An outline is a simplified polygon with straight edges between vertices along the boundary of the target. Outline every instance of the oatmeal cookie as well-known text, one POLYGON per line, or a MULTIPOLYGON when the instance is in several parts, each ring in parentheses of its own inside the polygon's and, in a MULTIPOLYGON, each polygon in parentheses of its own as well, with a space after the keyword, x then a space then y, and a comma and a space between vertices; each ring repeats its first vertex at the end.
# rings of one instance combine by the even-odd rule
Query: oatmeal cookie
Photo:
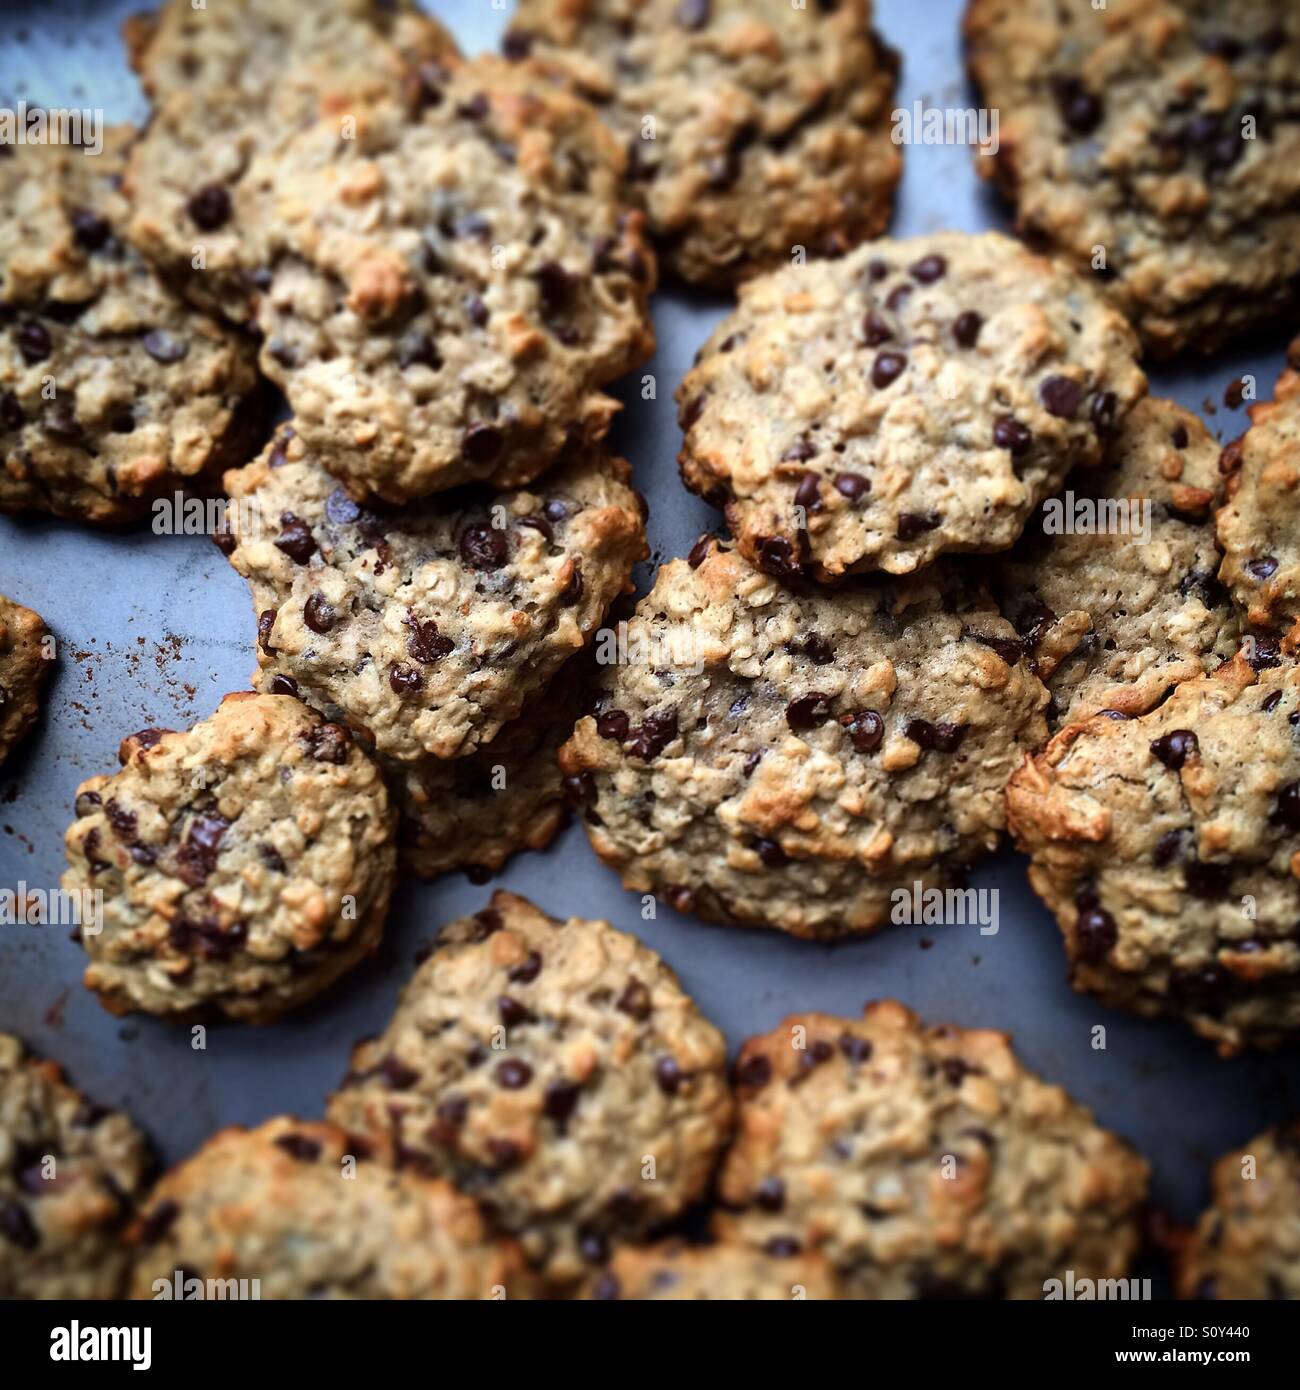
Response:
POLYGON ((837 1283, 828 1263, 819 1254, 778 1258, 735 1243, 693 1247, 677 1240, 646 1248, 624 1247, 615 1253, 607 1269, 590 1281, 583 1298, 596 1300, 677 1301, 795 1301, 839 1298, 837 1283))
POLYGON ((1241 1149, 1225 1155, 1213 1168, 1211 1202, 1178 1255, 1177 1288, 1180 1297, 1194 1299, 1300 1299, 1300 1216, 1297 1212, 1296 1194, 1300 1187, 1300 1123, 1293 1122, 1258 1135, 1241 1149))
POLYGON ((965 26, 970 69, 987 105, 1000 111, 999 150, 994 158, 976 158, 980 174, 995 181, 1015 204, 1019 231, 1063 253, 1085 271, 1103 271, 1112 300, 1135 324, 1149 353, 1164 358, 1186 349, 1214 352, 1230 339, 1283 313, 1293 303, 1300 274, 1300 11, 1272 0, 1111 0, 1103 7, 1046 0, 970 0, 965 26))
POLYGON ((653 892, 675 908, 714 920, 775 927, 798 936, 826 938, 875 930, 889 920, 896 891, 953 881, 972 860, 997 846, 1003 826, 1002 788, 1022 756, 1045 738, 1047 693, 1028 668, 1013 628, 951 561, 907 582, 857 586, 835 593, 785 587, 712 539, 703 539, 688 560, 668 563, 628 626, 620 662, 603 668, 596 683, 595 714, 582 718, 559 756, 593 846, 635 893, 653 892))
POLYGON ((658 954, 604 922, 552 919, 521 897, 498 891, 485 911, 449 925, 409 986, 383 1036, 357 1046, 348 1078, 329 1103, 329 1119, 391 1150, 400 1166, 450 1179, 487 1203, 498 1227, 518 1238, 527 1259, 554 1286, 570 1284, 607 1257, 612 1242, 641 1238, 703 1195, 732 1120, 724 1039, 702 1016, 658 954))
POLYGON ((321 123, 251 170, 242 193, 270 229, 269 285, 261 301, 262 368, 288 395, 297 429, 311 449, 355 494, 400 503, 475 480, 509 488, 538 477, 566 447, 603 438, 619 405, 600 388, 651 356, 655 340, 647 306, 656 268, 642 231, 643 215, 620 208, 621 151, 594 111, 546 68, 485 58, 448 72, 437 103, 412 120, 390 103, 359 114, 354 139, 341 136, 335 122, 321 123))
POLYGON ((131 1234, 137 1251, 131 1296, 148 1300, 158 1279, 172 1284, 177 1269, 194 1278, 244 1281, 263 1299, 375 1299, 476 1300, 518 1296, 528 1290, 516 1248, 489 1235, 473 1201, 443 1183, 400 1172, 369 1160, 362 1143, 332 1126, 281 1116, 251 1130, 226 1128, 161 1180, 131 1234))
POLYGON ((1072 472, 1062 497, 1047 500, 1018 544, 997 567, 999 597, 1053 697, 1051 720, 1054 730, 1109 708, 1133 716, 1154 707, 1173 683, 1212 671, 1238 649, 1239 624, 1233 605, 1216 577, 1220 560, 1213 533, 1214 508, 1222 496, 1218 445, 1198 417, 1169 401, 1151 398, 1140 402, 1120 428, 1102 467, 1072 472))
POLYGON ((684 280, 725 288, 758 272, 789 264, 797 247, 814 256, 838 256, 863 239, 885 232, 903 162, 890 130, 899 57, 873 32, 871 0, 847 0, 798 6, 782 0, 522 0, 503 46, 514 59, 532 52, 562 66, 605 117, 627 149, 629 190, 646 212, 668 266, 684 280))
POLYGON ((587 642, 610 604, 628 585, 633 565, 646 555, 643 503, 628 485, 630 467, 596 449, 578 449, 533 488, 500 494, 471 488, 396 511, 360 505, 319 463, 294 422, 249 467, 226 474, 231 532, 218 538, 235 568, 251 582, 258 619, 258 656, 268 688, 291 690, 354 726, 386 756, 406 761, 465 755, 492 740, 587 642))
POLYGON ((1228 472, 1226 504, 1217 515, 1217 533, 1225 554, 1219 576, 1248 622, 1262 628, 1286 628, 1300 617, 1300 342, 1291 347, 1292 364, 1277 382, 1273 401, 1256 405, 1251 411, 1252 426, 1241 440, 1233 442, 1224 452, 1223 463, 1228 472))
POLYGON ((744 286, 737 309, 719 325, 677 391, 685 443, 679 460, 686 485, 723 508, 742 548, 760 567, 779 576, 805 572, 824 583, 867 568, 909 574, 945 551, 997 551, 1013 544, 1037 503, 1057 490, 1071 466, 1099 462, 1104 440, 1146 390, 1132 331, 1082 276, 1034 256, 1004 235, 944 233, 902 241, 869 242, 842 260, 785 269, 744 286))
POLYGON ((140 1010, 180 1021, 215 1013, 247 1022, 267 1022, 319 994, 378 947, 396 875, 393 814, 378 768, 340 725, 329 723, 290 697, 242 693, 227 696, 213 715, 185 733, 149 729, 123 740, 118 774, 91 778, 77 789, 77 819, 65 836, 69 867, 62 880, 65 891, 103 892, 102 915, 80 933, 90 959, 84 982, 114 1014, 140 1010))
POLYGON ((39 511, 96 524, 124 524, 148 515, 156 498, 204 481, 254 446, 263 422, 254 343, 185 304, 123 239, 128 208, 117 186, 133 132, 125 126, 106 129, 102 153, 58 145, 5 146, 0 165, 0 512, 39 511))
POLYGON ((43 691, 53 663, 45 658, 44 644, 50 634, 43 620, 33 611, 0 594, 0 768, 16 747, 27 737, 39 717, 43 691))
POLYGON ((833 1265, 849 1298, 1043 1298, 1047 1281, 1074 1272, 1076 1278, 1124 1278, 1139 1245, 1138 1217, 1147 1187, 1148 1165, 1060 1087, 1047 1084, 1022 1065, 1003 1032, 924 1026, 899 1003, 870 1004, 859 1021, 811 1013, 791 1017, 771 1033, 746 1042, 737 1060, 738 1136, 722 1172, 720 1232, 773 1254, 819 1252, 833 1265))
POLYGON ((1227 1056, 1246 1045, 1271 1046, 1300 1032, 1300 744, 1300 670, 1259 646, 1256 671, 1241 653, 1212 674, 1181 683, 1156 710, 1137 718, 1103 714, 1068 728, 1017 771, 1008 788, 1008 822, 1020 846, 1031 857, 1030 882, 1061 923, 1074 987, 1146 1016, 1169 1015, 1183 1019, 1227 1056))
POLYGON ((150 122, 131 159, 126 181, 134 206, 129 235, 149 258, 182 285, 193 302, 244 324, 252 321, 265 280, 265 229, 240 206, 237 195, 256 157, 275 153, 317 118, 337 122, 372 102, 390 100, 409 109, 433 99, 444 69, 459 62, 456 46, 444 29, 409 0, 332 0, 322 4, 295 0, 225 0, 198 8, 188 0, 168 0, 157 13, 133 17, 124 27, 132 62, 154 104, 150 122))
POLYGON ((108 1299, 121 1297, 128 1273, 129 1255, 120 1233, 152 1177, 154 1160, 149 1144, 126 1115, 109 1111, 89 1101, 67 1084, 58 1065, 29 1056, 18 1039, 0 1032, 0 1299, 108 1299))

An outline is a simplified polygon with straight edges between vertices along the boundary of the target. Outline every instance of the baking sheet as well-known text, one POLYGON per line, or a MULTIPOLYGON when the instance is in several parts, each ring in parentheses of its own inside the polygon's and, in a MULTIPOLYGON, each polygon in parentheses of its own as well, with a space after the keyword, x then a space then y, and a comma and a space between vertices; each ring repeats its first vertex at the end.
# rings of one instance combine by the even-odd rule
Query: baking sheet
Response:
MULTIPOLYGON (((1176 1022, 1139 1022, 1070 991, 1057 926, 1026 886, 1024 858, 1008 849, 975 871, 973 886, 1000 889, 1000 930, 983 937, 977 927, 894 928, 873 939, 821 946, 766 933, 708 926, 659 906, 657 920, 641 921, 639 899, 624 892, 573 824, 547 853, 519 856, 486 888, 457 876, 429 885, 407 881, 396 899, 383 952, 326 999, 268 1029, 211 1027, 204 1052, 191 1050, 189 1033, 143 1017, 113 1020, 79 984, 86 957, 62 927, 0 926, 0 1025, 67 1066, 75 1081, 104 1102, 123 1105, 151 1132, 168 1162, 185 1156, 218 1128, 287 1111, 312 1116, 344 1071, 351 1042, 383 1028, 419 944, 446 921, 482 906, 494 886, 510 887, 553 913, 605 917, 660 950, 732 1045, 802 1009, 856 1014, 867 999, 897 996, 930 1021, 1008 1029, 1027 1063, 1069 1089, 1152 1160, 1154 1201, 1186 1219, 1205 1201, 1210 1161, 1266 1126, 1300 1110, 1300 1057, 1295 1053, 1223 1061, 1176 1022), (1107 1028, 1106 1050, 1094 1050, 1092 1029, 1107 1028)), ((119 738, 145 726, 182 727, 211 713, 225 692, 246 687, 254 666, 252 605, 245 585, 210 543, 200 538, 96 534, 66 523, 0 519, 0 590, 39 610, 59 636, 62 652, 41 731, 0 775, 0 887, 55 888, 63 865, 62 839, 80 780, 115 768, 119 738)), ((109 121, 142 119, 146 110, 118 37, 119 21, 142 0, 0 5, 0 104, 102 105, 109 121)), ((634 462, 637 486, 648 496, 654 563, 682 554, 718 516, 681 487, 674 462, 680 440, 671 393, 728 302, 668 288, 656 299, 658 399, 644 403, 636 383, 619 392, 627 405, 612 442, 634 462)), ((960 63, 960 0, 877 0, 880 29, 905 56, 898 105, 973 106, 960 63)), ((1007 226, 1006 213, 975 177, 970 149, 950 146, 909 146, 895 235, 1007 226)), ((1202 366, 1154 373, 1153 388, 1199 411, 1224 441, 1242 432, 1244 415, 1223 406, 1226 385, 1248 371, 1266 396, 1281 368, 1285 339, 1279 336, 1202 366)), ((470 52, 494 47, 510 16, 497 0, 436 0, 430 6, 470 52)))

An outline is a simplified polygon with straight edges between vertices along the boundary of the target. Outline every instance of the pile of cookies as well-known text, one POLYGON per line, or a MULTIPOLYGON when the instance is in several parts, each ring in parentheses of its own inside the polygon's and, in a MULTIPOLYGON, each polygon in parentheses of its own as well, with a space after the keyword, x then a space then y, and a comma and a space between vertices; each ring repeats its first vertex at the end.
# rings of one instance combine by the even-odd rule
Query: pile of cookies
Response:
MULTIPOLYGON (((399 873, 486 875, 556 835, 570 809, 627 888, 702 918, 825 940, 880 930, 913 889, 951 889, 1011 831, 1063 932, 1074 985, 1124 1009, 1183 1019, 1224 1053, 1295 1042, 1300 1023, 1300 352, 1244 438, 1221 452, 1198 417, 1151 394, 1140 361, 1223 344, 1296 310, 1299 20, 1262 1, 1119 0, 1063 18, 1051 0, 971 0, 965 27, 972 75, 1005 124, 992 170, 1035 248, 998 233, 886 237, 902 155, 890 132, 898 58, 873 31, 870 0, 521 0, 500 55, 470 59, 409 0, 230 0, 203 10, 175 0, 127 27, 131 58, 153 107, 145 129, 110 131, 99 157, 57 146, 0 150, 0 507, 116 526, 140 521, 180 488, 229 499, 214 541, 251 588, 255 684, 188 731, 145 729, 122 741, 119 770, 79 787, 63 888, 102 900, 84 981, 114 1013, 269 1023, 326 991, 377 948, 399 873), (683 482, 726 516, 631 607, 633 567, 647 556, 645 503, 606 440, 618 406, 606 388, 650 359, 658 268, 738 298, 677 387, 683 482)), ((323 1121, 286 1118, 220 1134, 155 1185, 143 1137, 0 1038, 0 1295, 152 1296, 173 1278, 259 1280, 263 1297, 1040 1298, 1054 1279, 1127 1279, 1141 1243, 1148 1165, 990 1031, 925 1026, 899 1003, 870 1004, 861 1020, 799 1014, 727 1061, 725 1043, 654 951, 604 922, 556 918, 500 892, 483 911, 442 930, 381 1036, 359 1045, 323 1121)), ((1220 1167, 1214 1206, 1178 1252, 1185 1296, 1300 1296, 1300 1234, 1289 1219, 1300 1145, 1286 1128, 1252 1144, 1253 1185, 1220 1167)), ((37 719, 48 633, 36 613, 0 597, 0 761, 37 719)))

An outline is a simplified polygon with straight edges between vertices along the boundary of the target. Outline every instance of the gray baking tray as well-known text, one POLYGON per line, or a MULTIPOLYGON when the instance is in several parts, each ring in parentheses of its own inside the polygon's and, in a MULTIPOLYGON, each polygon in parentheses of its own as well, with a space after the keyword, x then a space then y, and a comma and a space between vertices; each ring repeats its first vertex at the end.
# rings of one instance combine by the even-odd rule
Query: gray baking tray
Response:
MULTIPOLYGON (((1188 1219, 1206 1199, 1208 1166, 1220 1153, 1300 1109, 1300 1057, 1294 1052, 1224 1061, 1177 1024, 1134 1020, 1071 992, 1056 924, 1027 888, 1024 859, 1008 849, 976 870, 973 886, 1000 889, 1000 931, 983 937, 977 927, 895 927, 872 939, 822 946, 768 933, 707 926, 664 908, 649 922, 572 824, 548 852, 522 855, 485 888, 455 876, 427 886, 408 880, 397 897, 382 954, 320 1003, 268 1029, 210 1028, 205 1051, 191 1051, 189 1033, 144 1017, 113 1020, 79 984, 86 958, 63 927, 0 926, 0 1025, 60 1062, 96 1098, 128 1108, 151 1132, 168 1162, 182 1158, 222 1125, 257 1122, 280 1111, 314 1115, 344 1071, 350 1043, 383 1027, 419 947, 443 922, 480 907, 497 884, 527 895, 552 913, 605 917, 659 950, 733 1045, 797 1010, 857 1013, 868 998, 898 997, 928 1020, 1008 1029, 1025 1061, 1078 1096, 1152 1160, 1154 1201, 1188 1219), (1091 1029, 1105 1024, 1108 1047, 1094 1051, 1091 1029)), ((120 737, 145 726, 181 727, 207 715, 229 690, 246 688, 254 666, 252 608, 246 585, 203 538, 103 535, 65 523, 0 519, 0 589, 40 611, 59 636, 62 652, 40 733, 0 775, 0 887, 54 888, 63 865, 62 838, 81 779, 114 768, 120 737)), ((145 107, 118 37, 119 21, 142 0, 7 5, 0 0, 0 104, 102 105, 109 121, 143 119, 145 107)), ((648 496, 654 564, 680 554, 719 517, 682 488, 675 465, 679 436, 671 393, 728 302, 667 287, 656 300, 658 400, 645 403, 631 386, 613 443, 634 462, 637 486, 648 496)), ((880 28, 904 58, 898 105, 969 107, 959 41, 961 0, 877 0, 880 28)), ((910 145, 894 234, 1007 226, 1006 212, 978 181, 968 147, 910 145)), ((1282 366, 1283 337, 1213 361, 1153 374, 1153 388, 1201 412, 1224 441, 1243 431, 1244 416, 1223 406, 1226 385, 1249 371, 1267 396, 1282 366)), ((495 47, 510 16, 490 0, 435 0, 431 7, 470 52, 495 47)))

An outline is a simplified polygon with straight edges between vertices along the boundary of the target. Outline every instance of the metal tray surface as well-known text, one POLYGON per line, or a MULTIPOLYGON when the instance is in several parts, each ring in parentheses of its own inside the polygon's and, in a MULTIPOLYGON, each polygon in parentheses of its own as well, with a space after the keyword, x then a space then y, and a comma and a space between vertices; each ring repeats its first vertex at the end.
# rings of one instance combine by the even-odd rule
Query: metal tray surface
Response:
MULTIPOLYGON (((1207 1198, 1209 1164, 1225 1150, 1300 1109, 1300 1060, 1295 1052, 1224 1060, 1177 1023, 1138 1021, 1071 992, 1057 925, 1027 887, 1024 858, 1008 848, 975 871, 973 886, 1000 889, 1000 931, 983 937, 977 927, 894 927, 874 938, 829 945, 798 942, 776 933, 711 927, 660 906, 656 920, 642 921, 639 903, 594 856, 580 827, 571 824, 548 852, 520 855, 486 888, 457 875, 429 885, 408 879, 398 893, 382 954, 322 1001, 270 1028, 212 1027, 205 1051, 192 1050, 189 1032, 143 1017, 112 1019, 79 983, 86 958, 64 927, 0 926, 0 1025, 66 1066, 75 1082, 104 1102, 124 1106, 151 1132, 167 1162, 183 1158, 217 1129, 281 1113, 316 1114, 344 1071, 351 1042, 383 1028, 419 945, 447 920, 480 907, 498 884, 527 895, 552 913, 608 918, 660 951, 733 1046, 796 1010, 857 1014, 867 999, 898 997, 930 1021, 1008 1029, 1026 1063, 1071 1091, 1152 1160, 1154 1201, 1186 1220, 1207 1198), (1094 1050, 1092 1029, 1107 1028, 1106 1050, 1094 1050)), ((204 538, 156 537, 147 530, 109 536, 57 521, 0 519, 0 589, 42 612, 60 639, 61 654, 42 727, 0 777, 0 887, 56 888, 75 787, 85 777, 115 768, 119 738, 146 725, 182 727, 210 713, 224 693, 246 687, 254 667, 252 607, 246 585, 204 538)), ((125 61, 118 25, 141 0, 19 3, 0 3, 0 104, 102 105, 108 121, 143 119, 147 109, 125 61)), ((644 588, 657 563, 685 552, 719 517, 680 485, 673 390, 729 301, 669 286, 657 297, 656 401, 640 400, 639 377, 620 391, 626 405, 612 443, 634 462, 637 485, 650 499, 653 560, 638 576, 644 588)), ((970 107, 959 38, 961 0, 877 0, 879 28, 904 57, 898 105, 970 107)), ((1007 211, 980 184, 965 146, 913 145, 904 150, 906 170, 893 234, 1008 226, 1007 211)), ((1213 361, 1153 373, 1153 389, 1200 411, 1221 440, 1244 429, 1244 414, 1223 407, 1226 384, 1250 371, 1266 397, 1281 368, 1285 339, 1279 335, 1213 361)), ((494 47, 510 16, 492 0, 435 0, 431 7, 470 52, 494 47)))

